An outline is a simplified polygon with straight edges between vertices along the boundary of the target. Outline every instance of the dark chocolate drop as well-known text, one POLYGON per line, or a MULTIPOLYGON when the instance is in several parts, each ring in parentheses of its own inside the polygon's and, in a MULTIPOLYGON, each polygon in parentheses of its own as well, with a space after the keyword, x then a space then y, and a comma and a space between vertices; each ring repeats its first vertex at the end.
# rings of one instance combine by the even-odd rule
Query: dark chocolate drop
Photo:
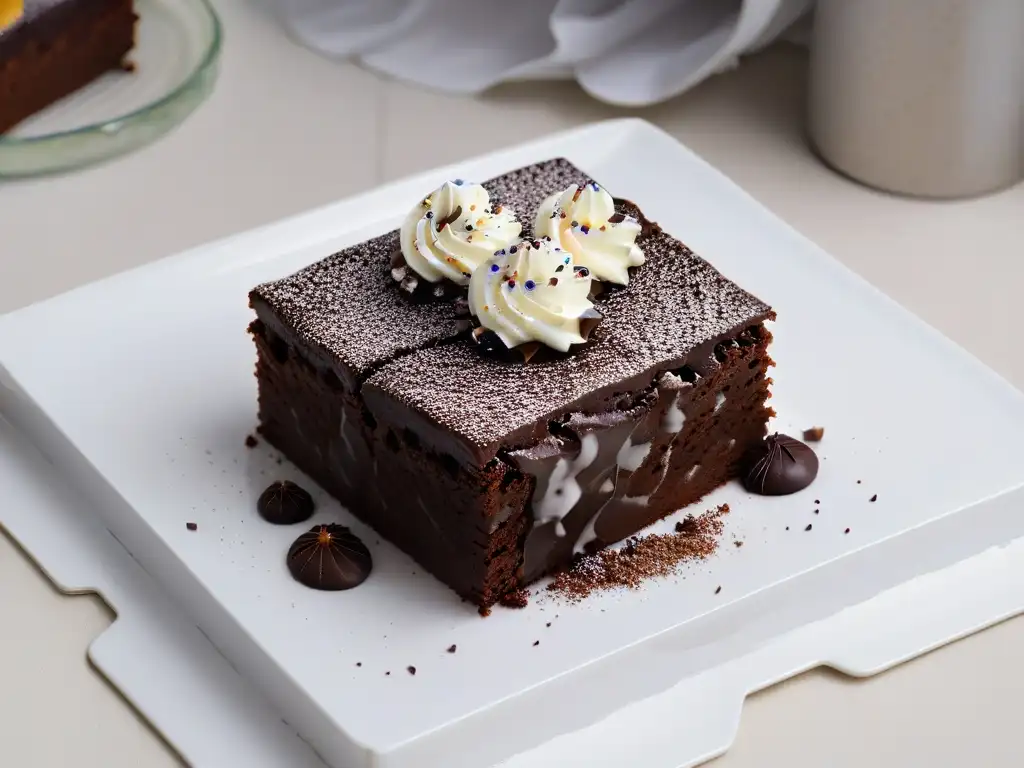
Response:
POLYGON ((284 480, 272 483, 260 496, 257 503, 257 509, 261 517, 272 524, 281 525, 289 525, 307 521, 313 514, 315 506, 312 496, 304 489, 291 481, 284 480))
POLYGON ((816 455, 813 450, 803 443, 789 436, 781 434, 767 436, 764 441, 749 452, 746 458, 746 470, 742 481, 747 490, 762 495, 788 495, 804 489, 811 484, 817 475, 819 463, 816 455))
POLYGON ((329 591, 339 591, 354 588, 366 580, 372 569, 372 557, 366 545, 347 528, 336 523, 314 527, 297 538, 287 553, 287 565, 293 577, 299 582, 314 589, 329 591))

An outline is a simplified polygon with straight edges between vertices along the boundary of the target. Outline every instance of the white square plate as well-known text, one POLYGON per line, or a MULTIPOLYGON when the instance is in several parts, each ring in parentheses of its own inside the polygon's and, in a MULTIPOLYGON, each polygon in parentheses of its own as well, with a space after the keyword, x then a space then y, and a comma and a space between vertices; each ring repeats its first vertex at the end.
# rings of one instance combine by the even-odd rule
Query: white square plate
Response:
MULTIPOLYGON (((89 498, 108 529, 183 607, 243 674, 260 685, 281 713, 335 768, 487 766, 593 722, 692 676, 707 677, 775 639, 903 582, 1023 535, 1024 468, 1014 447, 1024 424, 1024 395, 780 222, 673 139, 640 120, 600 124, 418 176, 329 207, 132 271, 0 318, 0 407, 89 498), (498 610, 487 621, 322 494, 316 521, 344 521, 370 544, 376 564, 372 579, 355 591, 337 594, 311 592, 290 580, 283 555, 299 529, 268 527, 254 513, 255 498, 270 480, 289 476, 313 485, 263 447, 248 451, 242 441, 255 425, 255 390, 246 291, 396 225, 411 200, 451 174, 479 180, 553 156, 565 156, 621 196, 633 199, 653 218, 777 310, 774 402, 783 430, 825 425, 820 477, 809 493, 772 499, 750 497, 735 485, 720 490, 700 506, 730 503, 724 547, 713 558, 636 592, 600 595, 573 607, 546 596, 522 611, 498 610)), ((826 662, 838 666, 880 628, 866 626, 824 649, 809 640, 799 647, 793 670, 826 662)), ((737 710, 744 690, 731 685, 701 701, 708 710, 737 710)))

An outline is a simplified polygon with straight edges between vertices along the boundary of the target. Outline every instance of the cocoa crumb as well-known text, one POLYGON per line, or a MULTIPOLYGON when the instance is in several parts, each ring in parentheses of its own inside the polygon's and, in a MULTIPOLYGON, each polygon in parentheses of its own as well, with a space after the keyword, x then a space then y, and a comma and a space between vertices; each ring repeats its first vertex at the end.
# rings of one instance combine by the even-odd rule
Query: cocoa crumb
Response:
POLYGON ((715 593, 716 595, 720 593, 722 591, 722 587, 720 586, 718 586, 715 591, 715 593))
POLYGON ((250 434, 245 437, 245 443, 246 447, 250 448, 254 448, 258 445, 258 441, 256 437, 250 434))
POLYGON ((738 548, 742 547, 744 545, 744 541, 738 540, 733 542, 735 547, 738 548))
POLYGON ((527 607, 529 600, 530 593, 525 589, 520 589, 506 594, 501 597, 499 601, 501 605, 508 608, 519 609, 527 607))
POLYGON ((406 667, 409 674, 415 676, 417 671, 415 666, 411 666, 406 667))
POLYGON ((192 522, 187 522, 186 525, 187 530, 191 531, 195 531, 198 529, 198 525, 196 523, 192 522))
POLYGON ((123 60, 120 65, 121 70, 127 73, 133 73, 137 70, 137 66, 136 62, 129 60, 123 60))
POLYGON ((534 647, 539 646, 540 642, 539 640, 535 640, 533 644, 534 647))
POLYGON ((808 524, 805 528, 804 530, 807 531, 811 531, 812 529, 812 524, 808 524))
POLYGON ((813 427, 803 431, 803 440, 811 442, 818 442, 823 438, 824 432, 824 427, 813 427))
POLYGON ((362 663, 360 662, 356 662, 356 667, 361 667, 362 665, 362 663))
POLYGON ((491 608, 489 607, 483 606, 478 608, 478 612, 481 617, 488 617, 491 613, 491 608))
POLYGON ((675 572, 680 564, 688 561, 705 559, 715 551, 724 526, 721 516, 728 513, 728 505, 724 505, 676 524, 676 533, 649 535, 631 538, 623 551, 605 550, 579 558, 567 569, 558 574, 548 588, 573 602, 579 602, 594 592, 620 588, 635 589, 651 578, 667 576, 675 572))
POLYGON ((552 623, 551 622, 547 622, 546 625, 546 627, 550 628, 552 625, 552 623))
POLYGON ((847 527, 844 532, 844 534, 849 534, 851 529, 848 527, 847 527))
POLYGON ((876 502, 878 497, 877 494, 875 494, 868 500, 871 502, 876 502))

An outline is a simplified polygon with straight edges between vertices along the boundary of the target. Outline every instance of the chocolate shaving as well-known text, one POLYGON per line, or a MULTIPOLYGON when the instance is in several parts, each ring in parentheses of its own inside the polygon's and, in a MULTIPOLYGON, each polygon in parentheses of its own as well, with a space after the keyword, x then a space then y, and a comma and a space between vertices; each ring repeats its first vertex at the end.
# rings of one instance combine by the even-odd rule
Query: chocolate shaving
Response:
POLYGON ((590 335, 603 319, 603 315, 595 308, 590 308, 581 316, 580 323, 580 334, 584 340, 589 340, 590 335))
POLYGON ((802 436, 805 441, 814 442, 818 442, 823 438, 824 432, 824 427, 813 427, 803 431, 802 436))
POLYGON ((458 206, 448 215, 437 223, 437 229, 439 233, 442 230, 447 226, 453 223, 461 217, 462 213, 462 206, 458 206))

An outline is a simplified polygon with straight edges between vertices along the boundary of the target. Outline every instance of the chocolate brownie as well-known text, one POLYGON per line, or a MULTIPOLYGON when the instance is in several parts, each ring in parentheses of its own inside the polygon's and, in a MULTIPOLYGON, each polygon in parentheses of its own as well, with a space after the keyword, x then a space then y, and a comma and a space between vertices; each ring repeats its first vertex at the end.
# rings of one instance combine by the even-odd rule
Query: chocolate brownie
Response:
POLYGON ((5 132, 24 119, 91 82, 107 71, 121 67, 125 56, 134 46, 136 16, 133 9, 133 0, 25 0, 22 13, 7 26, 0 23, 0 133, 5 132))
MULTIPOLYGON (((262 434, 356 514, 463 596, 485 608, 513 590, 567 564, 576 552, 594 550, 628 537, 658 519, 692 503, 737 474, 744 454, 764 438, 771 410, 767 405, 771 308, 731 282, 626 200, 615 200, 616 218, 639 222, 636 244, 646 257, 630 263, 627 285, 608 286, 592 300, 602 319, 585 343, 564 354, 520 362, 484 355, 452 302, 417 303, 401 295, 391 271, 400 233, 393 232, 335 254, 291 276, 256 288, 249 297, 258 317, 251 326, 258 350, 259 411, 262 434)), ((518 213, 526 240, 535 236, 533 222, 552 194, 589 181, 588 175, 563 159, 556 159, 515 171, 483 184, 493 201, 518 213)))

